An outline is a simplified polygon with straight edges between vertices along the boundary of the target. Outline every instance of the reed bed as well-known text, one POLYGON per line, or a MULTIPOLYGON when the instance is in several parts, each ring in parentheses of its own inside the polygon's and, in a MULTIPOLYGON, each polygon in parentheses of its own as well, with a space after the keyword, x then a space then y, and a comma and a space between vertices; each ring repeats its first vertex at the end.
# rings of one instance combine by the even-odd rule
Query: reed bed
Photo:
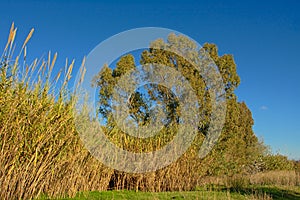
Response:
POLYGON ((16 29, 12 24, 7 44, 1 57, 0 86, 0 181, 1 188, 0 193, 0 199, 29 199, 44 194, 54 197, 67 195, 72 197, 77 191, 92 190, 106 190, 113 170, 106 168, 89 154, 84 148, 78 136, 73 122, 75 95, 67 91, 67 84, 71 77, 72 69, 74 65, 74 61, 70 64, 66 64, 64 76, 61 71, 52 79, 51 74, 57 55, 56 53, 52 58, 50 52, 47 60, 35 60, 29 65, 25 64, 27 51, 26 46, 35 30, 32 29, 22 46, 21 50, 17 56, 14 56, 16 29), (60 84, 60 88, 56 87, 60 84))

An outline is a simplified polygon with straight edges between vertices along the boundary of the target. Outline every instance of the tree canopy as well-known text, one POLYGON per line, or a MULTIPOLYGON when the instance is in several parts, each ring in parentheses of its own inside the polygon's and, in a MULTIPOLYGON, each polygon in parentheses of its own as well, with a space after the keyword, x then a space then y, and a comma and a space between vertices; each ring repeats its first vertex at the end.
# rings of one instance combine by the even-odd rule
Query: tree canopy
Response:
MULTIPOLYGON (((158 39, 150 44, 150 47, 142 52, 139 58, 134 57, 132 54, 123 55, 114 66, 105 65, 95 78, 94 84, 99 90, 99 114, 106 119, 105 129, 108 136, 113 140, 115 144, 129 151, 138 152, 150 152, 161 148, 172 140, 177 130, 178 124, 182 123, 181 120, 180 100, 172 90, 160 84, 148 83, 139 87, 131 94, 126 104, 129 108, 130 118, 138 125, 143 126, 149 124, 152 119, 151 110, 153 106, 161 106, 166 116, 163 128, 155 136, 148 138, 139 138, 128 135, 118 127, 113 115, 113 109, 112 97, 116 86, 121 77, 132 71, 150 64, 156 64, 159 66, 166 66, 179 72, 189 83, 197 97, 197 111, 201 117, 198 124, 198 134, 188 151, 179 159, 171 165, 152 174, 155 178, 159 174, 173 174, 178 179, 182 179, 182 188, 186 184, 196 180, 190 177, 200 177, 206 175, 220 175, 225 174, 230 175, 238 173, 252 173, 257 168, 256 165, 265 151, 265 147, 258 139, 254 133, 252 128, 254 123, 251 112, 245 102, 238 102, 234 92, 240 83, 240 78, 237 73, 233 56, 229 54, 219 56, 217 45, 207 43, 199 50, 196 44, 187 37, 181 35, 169 34, 167 41, 158 39), (200 159, 197 154, 200 147, 205 138, 209 127, 212 110, 211 96, 210 89, 207 85, 204 78, 190 60, 200 60, 204 58, 198 52, 205 51, 214 62, 222 78, 225 92, 225 99, 227 108, 225 122, 223 129, 217 144, 209 154, 204 158, 200 159), (179 169, 180 173, 172 172, 172 169, 179 169), (139 59, 137 64, 135 59, 139 59)), ((120 172, 116 172, 115 177, 117 179, 121 177, 128 176, 120 172)), ((149 175, 141 175, 142 178, 149 178, 149 175)))

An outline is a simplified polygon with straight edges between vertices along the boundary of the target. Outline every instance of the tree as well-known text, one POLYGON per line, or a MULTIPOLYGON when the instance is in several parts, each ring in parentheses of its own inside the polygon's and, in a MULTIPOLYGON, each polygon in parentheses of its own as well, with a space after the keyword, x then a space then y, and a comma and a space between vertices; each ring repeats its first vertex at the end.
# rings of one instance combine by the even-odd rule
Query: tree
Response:
MULTIPOLYGON (((170 34, 166 42, 161 39, 159 39, 150 44, 150 48, 142 52, 140 59, 140 65, 145 66, 152 64, 156 64, 159 66, 167 66, 179 72, 189 83, 196 95, 197 107, 197 111, 201 117, 198 126, 198 135, 189 150, 175 163, 166 168, 150 174, 158 180, 163 176, 171 178, 167 174, 173 174, 172 180, 177 178, 182 180, 180 188, 191 187, 196 182, 198 177, 205 175, 232 174, 245 172, 249 171, 249 168, 261 152, 258 147, 259 143, 252 129, 253 123, 252 114, 244 102, 239 103, 234 93, 240 82, 233 56, 228 54, 219 56, 216 44, 206 44, 198 51, 197 45, 186 37, 181 35, 170 34), (209 155, 203 159, 199 159, 198 155, 198 151, 207 133, 210 122, 212 107, 210 92, 210 87, 206 85, 205 80, 190 60, 199 61, 200 57, 200 52, 204 50, 215 63, 222 77, 225 91, 225 96, 227 104, 226 119, 224 127, 221 136, 217 145, 209 155)), ((122 57, 117 63, 114 69, 104 66, 95 79, 96 86, 99 87, 99 114, 106 119, 107 123, 106 125, 107 135, 119 146, 131 151, 138 152, 147 152, 159 149, 172 140, 177 131, 176 126, 181 123, 181 119, 180 101, 172 91, 171 89, 159 84, 147 84, 130 95, 127 105, 129 108, 130 117, 139 125, 147 125, 152 119, 150 114, 152 105, 162 105, 162 109, 166 114, 166 118, 164 126, 158 134, 153 137, 145 139, 137 138, 128 135, 118 128, 113 116, 113 108, 111 104, 114 89, 121 77, 132 70, 137 69, 133 56, 129 54, 122 57)), ((116 172, 115 177, 116 180, 123 180, 133 176, 127 174, 116 172)), ((147 175, 140 175, 139 179, 149 179, 149 174, 147 175)), ((165 190, 175 187, 180 187, 175 184, 172 186, 166 186, 165 190)))

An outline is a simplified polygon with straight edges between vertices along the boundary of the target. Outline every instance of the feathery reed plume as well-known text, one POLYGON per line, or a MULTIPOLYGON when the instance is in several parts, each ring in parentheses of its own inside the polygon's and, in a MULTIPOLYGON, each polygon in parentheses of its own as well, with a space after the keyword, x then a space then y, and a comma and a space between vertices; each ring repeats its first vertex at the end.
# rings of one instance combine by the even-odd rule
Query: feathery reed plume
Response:
POLYGON ((54 77, 55 83, 57 83, 61 75, 62 72, 62 68, 57 74, 55 78, 54 77))
POLYGON ((81 65, 80 72, 81 76, 79 81, 79 85, 83 82, 86 71, 85 65, 86 57, 84 57, 81 65))
POLYGON ((12 42, 14 38, 14 30, 15 32, 14 26, 14 22, 13 22, 10 29, 8 40, 6 45, 4 51, 6 51, 8 47, 12 42))
POLYGON ((53 71, 52 70, 55 64, 57 57, 57 51, 54 55, 51 65, 49 71, 53 71))
POLYGON ((33 32, 34 32, 34 28, 32 28, 25 40, 22 46, 22 48, 23 50, 25 46, 28 42, 32 36, 33 32))

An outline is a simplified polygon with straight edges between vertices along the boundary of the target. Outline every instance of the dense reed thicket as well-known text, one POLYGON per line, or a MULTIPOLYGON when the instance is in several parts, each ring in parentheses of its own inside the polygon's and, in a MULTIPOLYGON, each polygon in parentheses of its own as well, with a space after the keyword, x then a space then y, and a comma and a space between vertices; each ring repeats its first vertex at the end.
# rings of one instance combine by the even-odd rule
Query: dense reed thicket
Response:
POLYGON ((61 74, 57 74, 52 80, 50 75, 56 60, 57 54, 56 53, 52 59, 50 53, 48 59, 40 62, 35 61, 30 65, 24 64, 24 67, 19 60, 25 59, 26 55, 26 45, 34 30, 32 30, 23 45, 21 51, 18 56, 13 57, 14 41, 16 33, 16 28, 12 25, 6 47, 1 58, 0 93, 0 147, 1 151, 0 158, 0 199, 28 199, 39 195, 43 193, 50 196, 67 195, 74 195, 77 191, 86 190, 103 190, 107 189, 108 184, 112 170, 105 168, 84 149, 77 134, 73 123, 74 101, 75 99, 73 94, 67 92, 67 84, 70 79, 74 62, 66 67, 66 74, 60 78, 61 74), (59 84, 61 88, 54 88, 59 84), (58 84, 62 79, 62 83, 58 84))

